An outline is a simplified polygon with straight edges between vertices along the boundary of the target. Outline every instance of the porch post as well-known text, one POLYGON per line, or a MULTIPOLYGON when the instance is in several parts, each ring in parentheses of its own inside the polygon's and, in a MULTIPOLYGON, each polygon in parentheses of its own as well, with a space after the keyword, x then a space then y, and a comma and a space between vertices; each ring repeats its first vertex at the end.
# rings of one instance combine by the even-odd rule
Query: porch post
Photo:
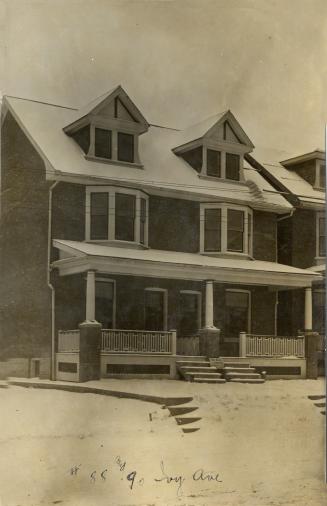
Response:
POLYGON ((211 280, 207 280, 206 283, 205 309, 205 329, 217 329, 214 325, 213 303, 213 281, 211 280))
POLYGON ((91 270, 87 271, 86 294, 86 321, 94 321, 95 319, 95 272, 94 270, 91 270))
POLYGON ((306 287, 305 290, 305 298, 304 319, 304 327, 305 331, 312 330, 312 288, 310 287, 306 287))

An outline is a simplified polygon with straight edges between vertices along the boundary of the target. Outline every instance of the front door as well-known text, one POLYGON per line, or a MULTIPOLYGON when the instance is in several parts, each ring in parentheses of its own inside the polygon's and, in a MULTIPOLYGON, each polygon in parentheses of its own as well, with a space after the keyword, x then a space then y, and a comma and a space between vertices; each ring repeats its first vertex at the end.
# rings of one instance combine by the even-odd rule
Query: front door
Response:
POLYGON ((225 309, 225 319, 224 338, 228 339, 238 340, 240 332, 244 332, 248 333, 250 330, 250 292, 233 290, 226 290, 225 309))
POLYGON ((96 280, 95 287, 95 320, 102 324, 103 329, 109 329, 114 328, 114 307, 115 287, 114 282, 105 280, 96 280))
POLYGON ((180 301, 179 308, 180 306, 179 325, 179 336, 184 337, 191 336, 197 333, 201 325, 200 320, 201 311, 200 304, 200 294, 198 293, 188 292, 180 292, 180 301))
POLYGON ((166 302, 166 292, 163 290, 149 289, 145 289, 145 330, 160 331, 166 330, 166 312, 165 308, 166 302))

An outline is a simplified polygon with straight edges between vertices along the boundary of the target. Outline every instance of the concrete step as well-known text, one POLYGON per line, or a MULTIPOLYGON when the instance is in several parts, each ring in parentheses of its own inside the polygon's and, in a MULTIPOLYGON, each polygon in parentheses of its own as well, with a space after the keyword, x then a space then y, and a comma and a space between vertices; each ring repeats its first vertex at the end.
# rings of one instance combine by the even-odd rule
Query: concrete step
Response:
POLYGON ((226 373, 226 375, 225 376, 227 380, 236 379, 261 379, 261 375, 257 373, 249 373, 233 372, 229 372, 231 373, 226 373))
POLYGON ((215 367, 205 366, 182 366, 178 368, 180 372, 184 373, 191 372, 206 372, 208 373, 213 372, 213 373, 217 372, 217 369, 215 367))
POLYGON ((255 373, 255 368, 251 367, 224 367, 223 369, 224 373, 234 373, 232 372, 241 373, 255 373))
POLYGON ((220 373, 216 372, 187 372, 184 374, 186 378, 187 377, 188 377, 192 379, 196 377, 199 378, 212 378, 214 379, 221 378, 222 375, 220 373))
POLYGON ((197 383, 202 383, 219 384, 226 383, 226 380, 222 378, 211 378, 195 377, 193 381, 197 383))
POLYGON ((207 357, 205 356, 193 356, 181 355, 177 355, 177 360, 186 361, 198 361, 207 360, 207 357))
POLYGON ((265 380, 262 378, 250 379, 252 378, 233 378, 228 381, 235 383, 243 383, 258 384, 265 383, 265 380))
POLYGON ((176 365, 178 368, 183 367, 210 367, 210 362, 208 361, 176 361, 176 365))
POLYGON ((251 367, 249 363, 241 362, 224 361, 224 367, 242 368, 246 368, 251 367))

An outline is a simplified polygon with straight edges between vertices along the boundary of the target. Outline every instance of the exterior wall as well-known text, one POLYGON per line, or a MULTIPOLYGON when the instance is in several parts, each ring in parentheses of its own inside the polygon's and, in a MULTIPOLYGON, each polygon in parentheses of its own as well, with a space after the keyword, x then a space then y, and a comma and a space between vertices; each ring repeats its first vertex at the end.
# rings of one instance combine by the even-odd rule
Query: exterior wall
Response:
POLYGON ((296 209, 292 217, 288 218, 279 222, 278 227, 278 261, 296 267, 303 268, 307 268, 315 265, 316 249, 316 216, 315 211, 303 209, 296 209))
POLYGON ((58 335, 58 330, 65 330, 78 329, 78 325, 85 320, 85 293, 86 287, 85 274, 78 274, 73 276, 61 277, 56 273, 54 274, 53 284, 55 288, 56 299, 55 308, 55 317, 56 335, 58 335))
POLYGON ((253 255, 256 260, 259 260, 275 262, 277 261, 277 217, 275 214, 261 211, 254 211, 253 216, 253 255))
POLYGON ((314 160, 310 160, 305 162, 294 165, 287 167, 288 170, 296 172, 298 174, 311 185, 314 186, 315 182, 315 170, 316 164, 315 166, 316 161, 314 160))
POLYGON ((149 248, 194 253, 198 252, 200 247, 199 240, 200 212, 199 207, 199 203, 185 200, 164 198, 160 197, 151 196, 149 203, 149 248))
POLYGON ((47 249, 49 184, 45 179, 45 167, 42 160, 9 112, 2 125, 2 151, 1 155, 2 167, 1 182, 2 188, 1 209, 0 294, 0 354, 4 357, 32 357, 49 356, 51 344, 51 331, 50 291, 47 285, 47 249))

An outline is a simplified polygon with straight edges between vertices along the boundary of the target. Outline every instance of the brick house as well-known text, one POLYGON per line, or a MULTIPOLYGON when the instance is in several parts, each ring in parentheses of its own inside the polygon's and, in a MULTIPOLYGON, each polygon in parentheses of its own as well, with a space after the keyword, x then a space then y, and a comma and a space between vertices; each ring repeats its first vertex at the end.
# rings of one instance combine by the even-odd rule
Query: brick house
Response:
MULTIPOLYGON (((325 228, 326 153, 318 149, 312 152, 286 159, 280 162, 276 161, 276 157, 261 152, 248 155, 248 162, 262 174, 276 190, 281 192, 293 207, 292 213, 278 221, 278 262, 318 272, 325 278, 326 245, 325 228)), ((290 335, 303 326, 303 313, 304 295, 302 290, 295 290, 291 291, 281 291, 279 295, 278 316, 278 333, 290 335)), ((313 283, 313 294, 312 329, 325 337, 325 279, 313 283)))
POLYGON ((165 373, 173 357, 180 354, 197 355, 210 337, 209 356, 238 355, 240 333, 277 336, 277 294, 284 290, 291 294, 301 292, 302 316, 299 328, 311 329, 311 285, 322 278, 304 262, 300 265, 278 263, 277 224, 294 210, 294 203, 282 196, 266 178, 245 161, 255 147, 230 110, 182 130, 150 125, 123 88, 119 86, 79 110, 15 97, 4 96, 2 110, 1 224, 1 352, 4 359, 24 361, 46 374, 46 363, 50 360, 52 374, 69 372, 74 333, 82 321, 99 321, 106 330, 102 342, 102 375, 124 371, 165 373))

